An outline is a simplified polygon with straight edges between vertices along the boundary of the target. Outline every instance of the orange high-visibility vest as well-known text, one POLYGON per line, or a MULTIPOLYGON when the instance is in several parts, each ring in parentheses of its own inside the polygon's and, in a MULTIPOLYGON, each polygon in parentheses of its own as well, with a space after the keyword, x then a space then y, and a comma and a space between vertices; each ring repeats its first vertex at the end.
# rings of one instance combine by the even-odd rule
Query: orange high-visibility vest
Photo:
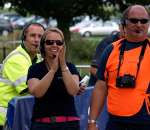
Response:
MULTIPOLYGON (((150 83, 150 46, 147 44, 144 55, 143 60, 142 59, 136 82, 136 87, 134 88, 120 88, 116 87, 117 68, 118 68, 120 51, 119 49, 121 45, 123 39, 120 40, 113 43, 113 47, 114 47, 109 57, 107 62, 106 67, 105 75, 107 79, 108 91, 107 104, 109 113, 110 113, 117 116, 131 116, 137 113, 141 108, 145 99, 146 103, 147 109, 148 110, 148 114, 150 114, 150 103, 148 97, 150 97, 150 94, 146 94, 146 92, 150 83)), ((135 48, 124 52, 124 57, 120 67, 119 76, 123 76, 125 74, 129 74, 135 76, 137 71, 137 64, 139 60, 139 57, 141 52, 142 46, 135 48)))

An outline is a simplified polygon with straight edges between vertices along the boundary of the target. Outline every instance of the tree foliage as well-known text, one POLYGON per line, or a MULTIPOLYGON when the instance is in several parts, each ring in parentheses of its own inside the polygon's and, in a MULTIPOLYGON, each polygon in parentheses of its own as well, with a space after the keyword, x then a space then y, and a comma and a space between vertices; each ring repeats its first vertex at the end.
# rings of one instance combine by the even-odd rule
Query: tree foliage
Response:
POLYGON ((52 16, 56 18, 59 17, 72 17, 81 15, 85 13, 89 13, 93 14, 93 13, 97 12, 98 4, 99 3, 98 0, 92 1, 94 0, 27 0, 5 0, 3 1, 12 3, 12 8, 17 9, 15 10, 19 11, 24 14, 30 12, 28 13, 32 13, 43 16, 43 17, 47 17, 52 16))
POLYGON ((3 3, 7 3, 10 2, 12 6, 10 6, 22 15, 33 14, 41 16, 42 16, 45 18, 52 17, 56 19, 57 19, 58 25, 58 26, 64 33, 67 40, 67 42, 70 38, 69 28, 70 24, 72 21, 73 17, 87 14, 92 16, 93 15, 99 15, 97 16, 104 18, 102 19, 107 19, 110 15, 115 14, 115 11, 122 10, 124 10, 127 6, 128 5, 137 3, 140 4, 149 4, 149 0, 104 0, 1 0, 0 4, 2 7, 3 3), (108 9, 111 7, 114 7, 110 10, 108 9))
POLYGON ((4 1, 2 0, 0 2, 0 7, 3 7, 4 5, 4 1))
POLYGON ((62 29, 65 34, 67 39, 69 40, 70 39, 69 30, 70 23, 72 22, 73 17, 77 16, 86 15, 84 14, 92 15, 96 15, 98 14, 102 16, 103 17, 105 13, 104 14, 103 6, 103 2, 100 0, 3 0, 6 4, 6 2, 10 2, 12 6, 11 7, 21 14, 23 15, 32 14, 43 16, 45 18, 52 17, 56 19, 57 19, 58 25, 59 28, 62 29), (101 8, 98 6, 101 5, 101 8), (101 11, 101 13, 98 12, 101 11))

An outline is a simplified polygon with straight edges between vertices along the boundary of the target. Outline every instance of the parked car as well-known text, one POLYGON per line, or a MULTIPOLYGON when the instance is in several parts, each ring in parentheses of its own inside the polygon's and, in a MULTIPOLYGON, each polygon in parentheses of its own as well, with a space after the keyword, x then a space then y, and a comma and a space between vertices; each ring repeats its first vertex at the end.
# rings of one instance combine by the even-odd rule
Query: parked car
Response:
POLYGON ((78 33, 82 27, 83 28, 89 26, 91 22, 89 21, 84 21, 79 23, 78 23, 73 26, 72 26, 69 28, 70 32, 74 32, 78 33))
POLYGON ((35 20, 35 16, 33 15, 34 16, 25 17, 21 17, 15 21, 12 22, 13 27, 16 29, 23 29, 24 26, 29 23, 35 20))
POLYGON ((79 30, 79 34, 82 36, 89 37, 89 36, 98 35, 108 35, 112 33, 114 31, 119 31, 119 27, 117 23, 110 21, 103 22, 99 21, 95 21, 97 22, 93 22, 88 26, 84 27, 79 30))
POLYGON ((83 19, 82 20, 74 25, 70 26, 69 30, 71 31, 69 32, 74 32, 78 33, 79 32, 81 28, 88 27, 95 19, 92 18, 91 20, 89 16, 85 16, 81 18, 83 19))
POLYGON ((12 22, 20 18, 21 17, 23 17, 19 14, 15 13, 2 13, 1 15, 0 13, 0 18, 7 20, 10 20, 8 21, 12 22))
POLYGON ((10 21, 0 18, 0 35, 9 35, 7 34, 13 32, 13 27, 11 23, 10 22, 10 21))

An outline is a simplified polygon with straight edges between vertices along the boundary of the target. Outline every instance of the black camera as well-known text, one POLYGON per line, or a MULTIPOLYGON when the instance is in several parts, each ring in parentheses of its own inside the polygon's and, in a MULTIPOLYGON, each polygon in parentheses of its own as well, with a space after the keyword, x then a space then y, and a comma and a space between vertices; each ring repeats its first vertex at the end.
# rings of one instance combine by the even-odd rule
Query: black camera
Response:
POLYGON ((116 87, 121 88, 134 88, 135 86, 135 81, 136 81, 135 77, 129 74, 125 74, 124 76, 120 76, 116 78, 116 87))

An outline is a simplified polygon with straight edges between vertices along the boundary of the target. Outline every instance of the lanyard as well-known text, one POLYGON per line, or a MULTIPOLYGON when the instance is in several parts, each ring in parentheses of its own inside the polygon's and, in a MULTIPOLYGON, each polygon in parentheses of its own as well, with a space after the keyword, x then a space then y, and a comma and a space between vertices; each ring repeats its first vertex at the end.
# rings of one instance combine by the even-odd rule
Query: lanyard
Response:
MULTIPOLYGON (((138 74, 142 59, 143 59, 145 51, 148 41, 149 42, 146 38, 146 40, 144 40, 141 51, 139 56, 139 60, 137 64, 137 70, 135 79, 136 79, 138 74)), ((119 73, 122 60, 124 57, 124 53, 126 46, 126 42, 123 42, 120 49, 119 62, 117 72, 117 78, 119 75, 119 73)))

